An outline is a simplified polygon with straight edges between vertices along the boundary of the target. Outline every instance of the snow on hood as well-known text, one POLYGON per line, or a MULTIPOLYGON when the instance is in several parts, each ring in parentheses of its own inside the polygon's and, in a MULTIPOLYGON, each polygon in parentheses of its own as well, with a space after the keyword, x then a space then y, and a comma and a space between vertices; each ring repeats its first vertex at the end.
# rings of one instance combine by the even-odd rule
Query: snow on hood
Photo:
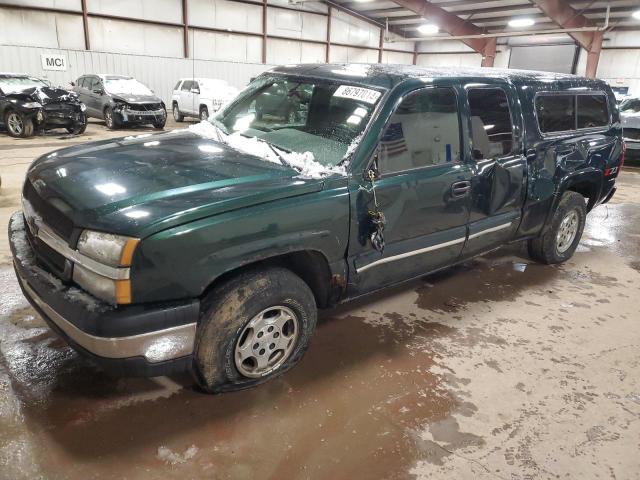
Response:
MULTIPOLYGON (((207 121, 203 121, 197 124, 191 125, 187 130, 204 138, 211 139, 223 142, 235 149, 258 157, 271 162, 281 164, 278 154, 272 150, 268 143, 255 137, 247 137, 238 132, 228 135, 219 130, 211 123, 207 121)), ((278 148, 274 147, 287 164, 299 171, 302 178, 320 179, 333 174, 346 175, 346 169, 344 165, 334 166, 327 166, 315 161, 313 153, 308 151, 303 153, 295 152, 287 152, 278 148)))

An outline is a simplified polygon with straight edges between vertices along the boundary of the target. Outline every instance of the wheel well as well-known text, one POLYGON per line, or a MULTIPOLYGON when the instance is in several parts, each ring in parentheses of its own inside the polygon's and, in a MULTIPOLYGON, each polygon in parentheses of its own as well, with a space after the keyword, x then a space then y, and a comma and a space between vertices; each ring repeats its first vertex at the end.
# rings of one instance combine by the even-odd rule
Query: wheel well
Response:
POLYGON ((582 181, 569 185, 566 189, 566 191, 572 191, 578 193, 584 197, 587 201, 587 211, 591 210, 597 200, 598 190, 597 186, 594 182, 590 181, 582 181))
POLYGON ((199 110, 200 112, 203 108, 208 110, 208 108, 206 104, 200 104, 199 110))
POLYGON ((309 287, 314 295, 318 307, 321 308, 328 306, 331 295, 331 275, 328 263, 323 254, 317 251, 309 250, 304 251, 298 251, 272 257, 259 261, 245 265, 227 272, 216 278, 206 289, 203 295, 204 296, 218 285, 237 275, 247 271, 272 267, 276 266, 288 269, 301 278, 309 287))

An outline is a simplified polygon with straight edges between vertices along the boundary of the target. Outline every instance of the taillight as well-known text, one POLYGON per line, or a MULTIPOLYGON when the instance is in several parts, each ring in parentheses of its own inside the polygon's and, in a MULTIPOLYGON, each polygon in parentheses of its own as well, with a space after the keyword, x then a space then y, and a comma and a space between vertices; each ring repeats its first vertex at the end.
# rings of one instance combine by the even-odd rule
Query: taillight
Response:
POLYGON ((620 157, 619 165, 615 167, 606 168, 604 171, 604 176, 607 177, 616 175, 622 168, 624 164, 626 152, 626 144, 623 140, 622 145, 622 149, 620 157))

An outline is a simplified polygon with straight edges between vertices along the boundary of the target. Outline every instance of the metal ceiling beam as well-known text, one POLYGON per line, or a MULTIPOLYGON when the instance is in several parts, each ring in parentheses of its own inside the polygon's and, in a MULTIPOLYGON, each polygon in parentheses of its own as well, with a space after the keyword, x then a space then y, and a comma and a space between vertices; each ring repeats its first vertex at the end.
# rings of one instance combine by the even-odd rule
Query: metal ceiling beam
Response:
MULTIPOLYGON (((442 30, 453 36, 460 35, 480 35, 484 33, 483 30, 472 24, 465 21, 453 13, 448 12, 439 6, 426 0, 393 0, 399 5, 410 10, 434 23, 442 30)), ((496 53, 496 39, 469 38, 461 40, 467 45, 477 52, 482 54, 482 66, 492 67, 493 65, 496 53)))
MULTIPOLYGON (((595 23, 570 6, 568 3, 560 0, 533 0, 531 1, 552 20, 561 27, 568 29, 574 28, 595 27, 595 23)), ((569 35, 583 48, 588 52, 586 70, 585 75, 590 78, 595 78, 600 54, 602 47, 603 31, 594 31, 590 32, 568 32, 569 35)))

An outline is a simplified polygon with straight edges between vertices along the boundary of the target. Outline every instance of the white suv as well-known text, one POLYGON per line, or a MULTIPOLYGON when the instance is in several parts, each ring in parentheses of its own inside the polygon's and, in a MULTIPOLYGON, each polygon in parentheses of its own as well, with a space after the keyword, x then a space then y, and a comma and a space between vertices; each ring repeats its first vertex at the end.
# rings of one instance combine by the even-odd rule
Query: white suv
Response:
POLYGON ((202 78, 183 78, 178 81, 174 88, 172 96, 172 107, 174 119, 178 122, 183 121, 185 116, 194 117, 198 117, 202 120, 206 120, 210 114, 219 110, 221 106, 225 104, 237 95, 238 89, 229 85, 225 80, 202 78))

